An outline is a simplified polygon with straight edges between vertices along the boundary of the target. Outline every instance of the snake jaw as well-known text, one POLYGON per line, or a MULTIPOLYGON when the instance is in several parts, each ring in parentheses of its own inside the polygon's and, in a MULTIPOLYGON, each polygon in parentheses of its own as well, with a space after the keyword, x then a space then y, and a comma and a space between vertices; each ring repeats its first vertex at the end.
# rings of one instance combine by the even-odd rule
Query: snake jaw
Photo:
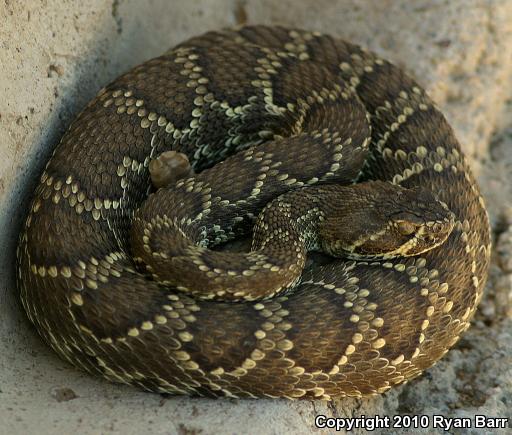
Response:
POLYGON ((451 234, 455 225, 455 215, 451 211, 449 216, 441 221, 430 221, 420 228, 420 231, 417 232, 415 236, 416 240, 416 244, 403 254, 405 256, 411 256, 418 255, 433 249, 437 248, 445 243, 451 234))

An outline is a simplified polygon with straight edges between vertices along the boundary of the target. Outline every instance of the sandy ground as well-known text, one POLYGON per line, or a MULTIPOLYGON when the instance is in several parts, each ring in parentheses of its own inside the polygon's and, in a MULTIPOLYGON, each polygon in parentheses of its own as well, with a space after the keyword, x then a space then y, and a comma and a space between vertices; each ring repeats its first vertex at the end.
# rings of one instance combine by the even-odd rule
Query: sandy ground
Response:
MULTIPOLYGON (((1 0, 0 5, 0 192, 0 335, 0 434, 107 433, 203 434, 224 433, 314 433, 314 417, 320 414, 333 416, 418 414, 473 418, 476 414, 512 419, 510 400, 512 389, 512 123, 512 2, 506 0, 350 1, 314 0, 253 1, 249 0, 187 1, 109 1, 61 2, 56 0, 20 2, 1 0), (18 306, 14 275, 14 254, 17 237, 34 183, 57 141, 74 117, 98 89, 130 67, 162 52, 185 38, 207 30, 242 23, 276 23, 333 33, 367 46, 409 70, 426 87, 451 122, 473 166, 487 202, 492 221, 494 242, 493 265, 484 297, 472 327, 444 359, 418 379, 383 396, 364 400, 345 400, 332 403, 212 400, 164 397, 106 383, 82 373, 57 358, 40 340, 18 306)), ((431 425, 424 433, 444 433, 431 425)), ((407 433, 411 431, 394 429, 391 433, 407 433)), ((483 433, 474 429, 458 433, 483 433)))

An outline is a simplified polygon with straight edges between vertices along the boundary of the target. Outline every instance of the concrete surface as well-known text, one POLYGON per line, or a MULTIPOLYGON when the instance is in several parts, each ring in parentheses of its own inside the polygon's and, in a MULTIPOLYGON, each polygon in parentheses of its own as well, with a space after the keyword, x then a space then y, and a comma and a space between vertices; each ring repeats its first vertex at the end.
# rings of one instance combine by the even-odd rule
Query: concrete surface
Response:
MULTIPOLYGON (((469 417, 479 414, 512 419, 512 208, 512 101, 512 2, 507 0, 344 1, 322 0, 264 0, 180 1, 92 0, 81 2, 49 0, 18 2, 14 0, 0 0, 0 10, 0 426, 0 434, 107 433, 205 434, 220 433, 312 433, 316 414, 331 416, 418 414, 469 417), (72 118, 101 87, 128 68, 199 32, 244 22, 277 23, 335 33, 372 48, 410 70, 429 91, 450 120, 478 176, 490 210, 495 240, 494 259, 485 297, 472 327, 447 357, 420 378, 381 397, 363 400, 345 400, 334 403, 210 400, 164 397, 106 383, 77 371, 53 355, 34 332, 18 305, 14 277, 14 254, 17 237, 32 188, 48 156, 72 118)), ((443 433, 431 426, 425 433, 443 433)), ((411 431, 395 429, 391 433, 407 433, 411 431)))

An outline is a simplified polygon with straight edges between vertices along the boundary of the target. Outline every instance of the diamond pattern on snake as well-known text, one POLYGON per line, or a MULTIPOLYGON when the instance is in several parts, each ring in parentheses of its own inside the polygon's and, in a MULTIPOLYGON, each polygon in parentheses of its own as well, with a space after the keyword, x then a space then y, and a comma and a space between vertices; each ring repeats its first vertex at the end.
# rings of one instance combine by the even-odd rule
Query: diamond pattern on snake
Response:
POLYGON ((88 372, 150 391, 214 397, 282 397, 292 399, 328 399, 376 395, 415 377, 439 360, 467 329, 481 297, 490 259, 489 223, 484 203, 452 128, 422 88, 401 69, 354 44, 320 33, 276 27, 250 26, 207 33, 191 39, 127 72, 102 90, 77 117, 56 148, 37 185, 17 251, 19 292, 24 309, 41 336, 63 359, 88 372), (229 241, 252 234, 252 245, 244 253, 220 249, 229 241))

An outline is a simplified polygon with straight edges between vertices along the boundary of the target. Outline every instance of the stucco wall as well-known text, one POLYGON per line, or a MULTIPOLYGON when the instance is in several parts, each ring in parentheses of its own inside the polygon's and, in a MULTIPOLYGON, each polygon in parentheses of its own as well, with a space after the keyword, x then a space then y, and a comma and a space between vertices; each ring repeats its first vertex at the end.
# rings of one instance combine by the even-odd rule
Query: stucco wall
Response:
POLYGON ((271 433, 312 433, 316 414, 340 416, 411 413, 469 416, 477 414, 512 418, 506 399, 512 392, 512 338, 511 334, 512 262, 512 156, 512 2, 505 0, 435 0, 415 1, 251 0, 181 1, 91 0, 83 2, 49 0, 20 2, 5 0, 0 1, 0 394, 0 434, 33 433, 271 433), (406 67, 426 87, 450 120, 479 178, 491 215, 495 239, 495 253, 487 292, 472 328, 445 358, 421 378, 377 398, 324 403, 273 401, 244 401, 167 398, 119 386, 83 374, 57 358, 40 340, 18 306, 14 275, 14 260, 16 241, 34 183, 57 141, 72 119, 101 87, 130 67, 161 52, 188 37, 214 28, 244 23, 276 23, 333 33, 364 45, 406 67))

